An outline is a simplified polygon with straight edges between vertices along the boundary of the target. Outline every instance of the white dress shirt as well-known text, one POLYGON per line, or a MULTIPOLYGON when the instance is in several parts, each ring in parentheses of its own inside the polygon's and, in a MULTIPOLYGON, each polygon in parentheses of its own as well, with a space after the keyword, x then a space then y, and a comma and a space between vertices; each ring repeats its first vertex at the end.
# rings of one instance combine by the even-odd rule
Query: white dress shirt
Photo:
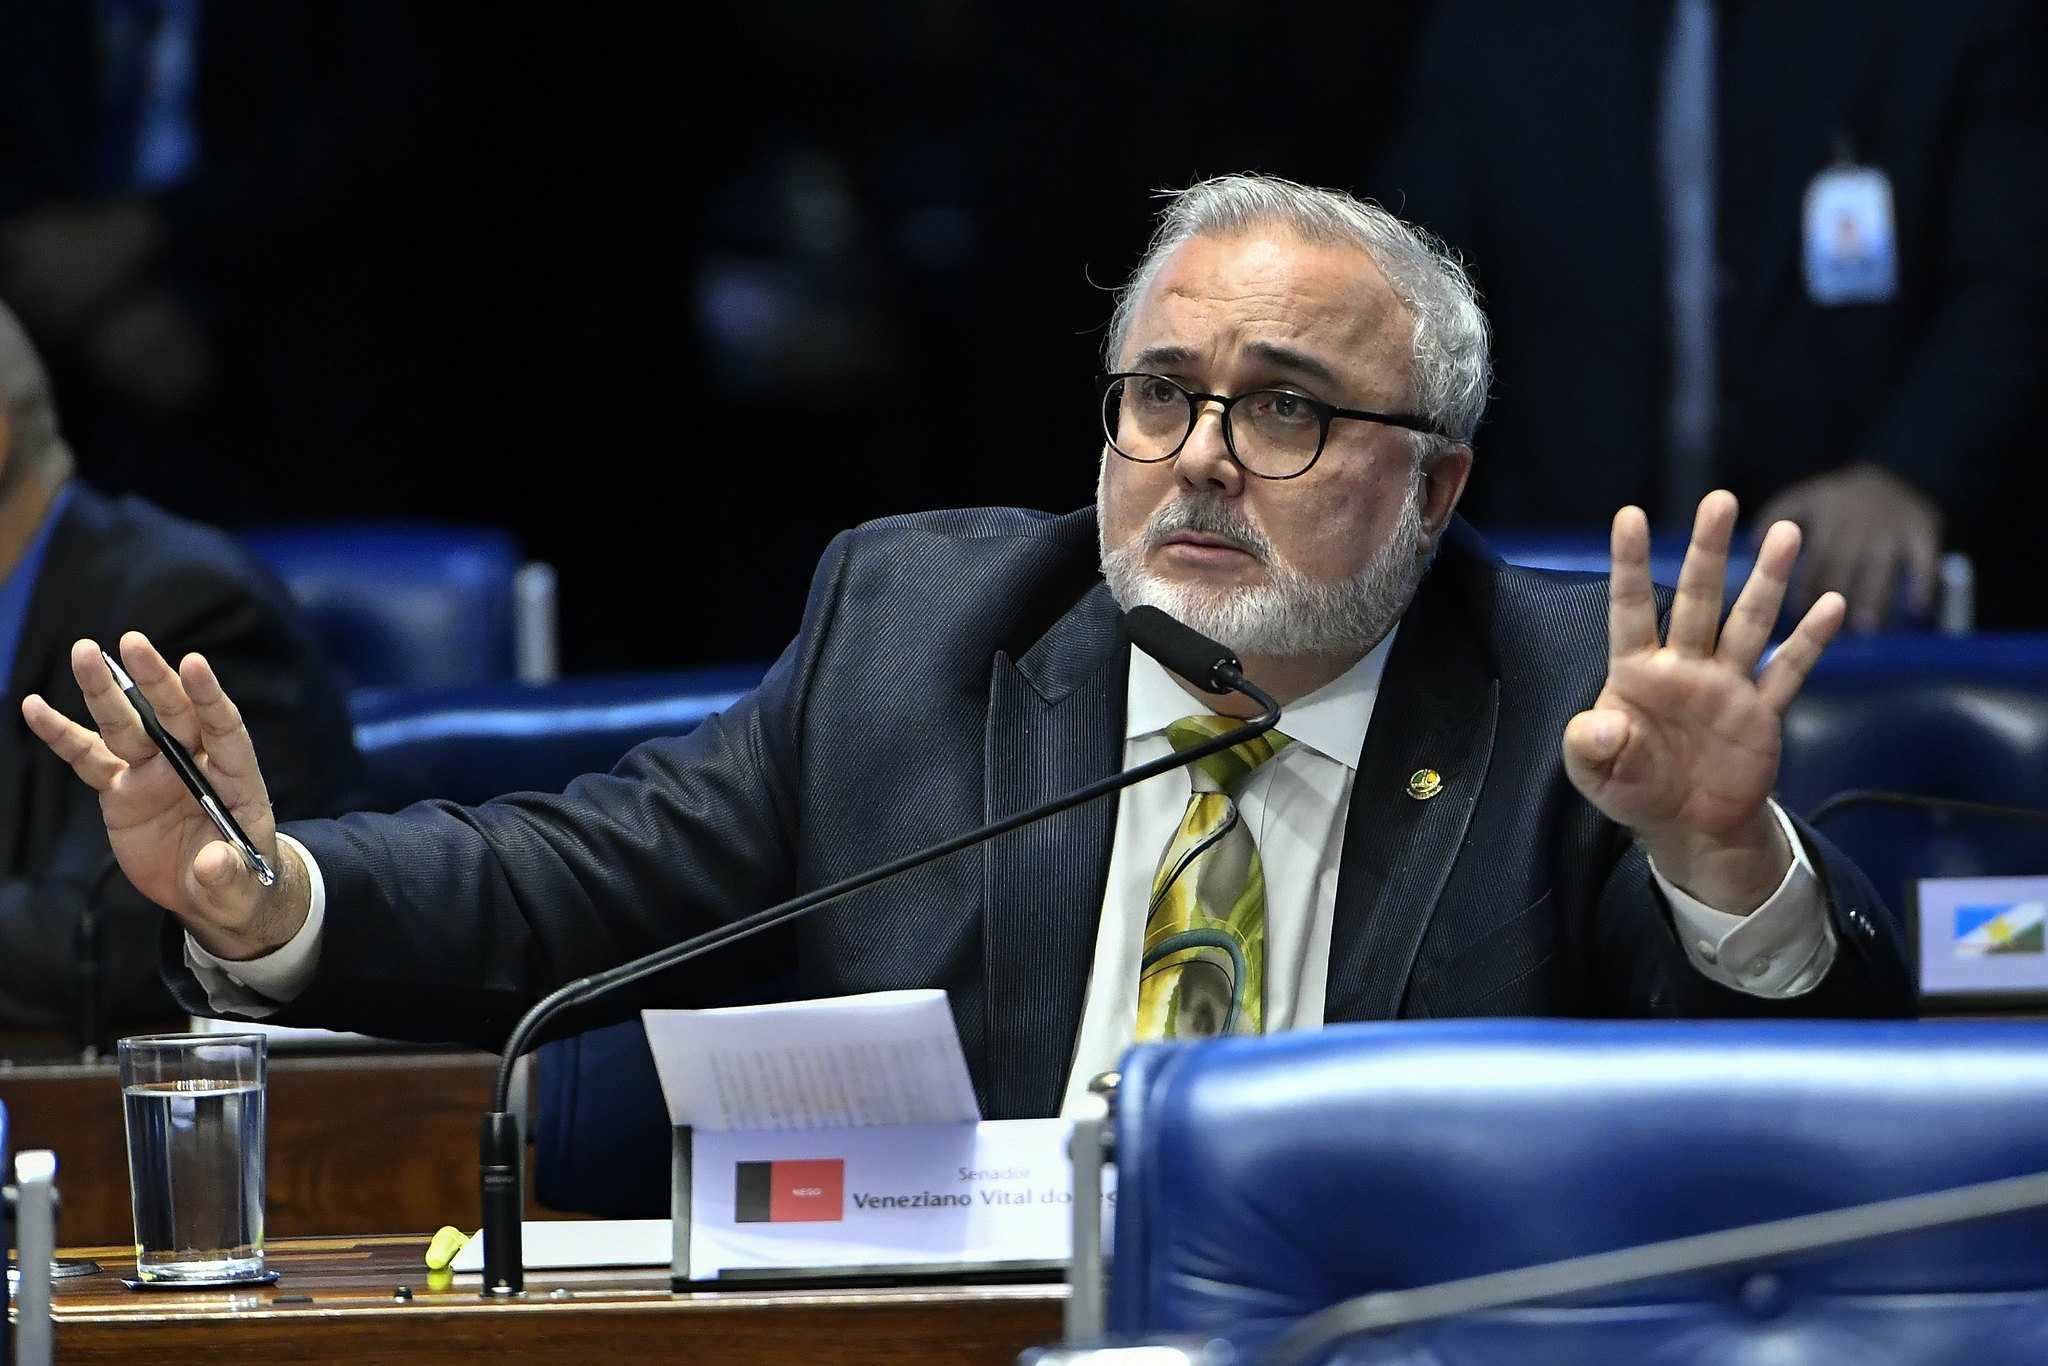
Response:
MULTIPOLYGON (((1280 728, 1294 740, 1256 770, 1234 799, 1260 850, 1267 883, 1265 1017, 1268 1031, 1321 1027, 1341 851, 1352 784, 1392 639, 1391 635, 1338 679, 1288 707, 1280 728)), ((1096 1074, 1112 1069, 1134 1040, 1143 932, 1156 865, 1178 827, 1192 787, 1184 768, 1125 790, 1120 799, 1098 941, 1067 1091, 1069 1106, 1096 1074)), ((1794 864, 1772 897, 1747 917, 1714 911, 1672 884, 1651 864, 1690 959, 1699 972, 1723 985, 1768 999, 1796 996, 1816 986, 1833 962, 1837 945, 1807 853, 1784 812, 1772 803, 1794 853, 1794 864)), ((306 865, 312 887, 308 920, 289 943, 256 960, 221 960, 187 935, 184 955, 214 1010, 265 1018, 303 991, 317 971, 327 898, 322 872, 306 847, 280 832, 306 865)), ((1129 767, 1172 751, 1163 729, 1202 705, 1153 659, 1133 648, 1128 682, 1125 763, 1129 767)))

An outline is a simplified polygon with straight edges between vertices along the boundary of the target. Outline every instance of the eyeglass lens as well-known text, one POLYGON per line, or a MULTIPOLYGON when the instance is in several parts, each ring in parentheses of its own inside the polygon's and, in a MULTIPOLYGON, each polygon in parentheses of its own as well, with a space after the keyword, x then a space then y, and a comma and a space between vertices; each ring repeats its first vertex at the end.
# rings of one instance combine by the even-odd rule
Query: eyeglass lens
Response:
MULTIPOLYGON (((1303 396, 1279 390, 1259 390, 1238 397, 1225 412, 1228 438, 1237 458, 1249 471, 1267 477, 1287 477, 1300 472, 1317 458, 1326 432, 1320 413, 1303 396)), ((1159 376, 1139 375, 1116 378, 1104 391, 1104 430, 1115 451, 1140 463, 1165 460, 1178 452, 1192 431, 1197 416, 1196 399, 1178 384, 1159 376)))

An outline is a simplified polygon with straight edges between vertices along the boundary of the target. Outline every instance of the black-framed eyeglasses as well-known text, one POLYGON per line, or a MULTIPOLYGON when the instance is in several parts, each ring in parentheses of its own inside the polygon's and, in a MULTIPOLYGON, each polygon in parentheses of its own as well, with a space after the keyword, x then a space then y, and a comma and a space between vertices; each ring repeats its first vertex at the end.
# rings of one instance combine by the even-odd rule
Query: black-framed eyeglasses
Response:
POLYGON ((1367 421, 1438 435, 1436 425, 1422 417, 1343 408, 1285 389, 1259 389, 1232 396, 1191 391, 1172 379, 1140 371, 1102 375, 1102 424, 1108 443, 1120 456, 1138 463, 1157 463, 1177 456, 1194 430, 1203 403, 1220 404, 1223 438, 1231 456, 1250 474, 1274 480, 1298 477, 1315 464, 1328 440, 1331 421, 1336 418, 1367 421))

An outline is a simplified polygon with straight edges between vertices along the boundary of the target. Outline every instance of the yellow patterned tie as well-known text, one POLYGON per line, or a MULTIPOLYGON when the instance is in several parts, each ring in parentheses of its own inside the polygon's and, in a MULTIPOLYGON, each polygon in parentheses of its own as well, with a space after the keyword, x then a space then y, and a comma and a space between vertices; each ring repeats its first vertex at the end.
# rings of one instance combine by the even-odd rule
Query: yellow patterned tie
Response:
MULTIPOLYGON (((1292 741, 1278 731, 1271 731, 1189 766, 1194 791, 1155 876, 1144 941, 1136 1037, 1140 1040, 1262 1033, 1265 935, 1264 877, 1256 845, 1231 795, 1264 762, 1292 741)), ((1191 748, 1243 723, 1231 718, 1202 713, 1169 724, 1165 733, 1177 751, 1191 748)))

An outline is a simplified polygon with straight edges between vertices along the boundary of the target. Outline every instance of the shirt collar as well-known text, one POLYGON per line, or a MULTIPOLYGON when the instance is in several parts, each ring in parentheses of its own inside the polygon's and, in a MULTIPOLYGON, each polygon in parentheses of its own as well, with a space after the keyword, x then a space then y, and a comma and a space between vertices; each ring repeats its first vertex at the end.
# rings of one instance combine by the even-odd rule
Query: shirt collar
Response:
POLYGON ((55 528, 71 500, 74 486, 67 482, 57 493, 45 517, 17 565, 0 584, 0 690, 10 686, 14 664, 41 565, 55 528))
POLYGON ((5 580, 0 580, 0 594, 24 594, 31 591, 55 527, 72 499, 74 486, 67 482, 57 491, 43 519, 20 559, 5 580))
MULTIPOLYGON (((1355 772, 1396 628, 1341 676, 1287 707, 1278 728, 1289 737, 1355 772)), ((1162 665, 1133 645, 1126 710, 1126 740, 1161 733, 1168 724, 1205 708, 1162 665)))

